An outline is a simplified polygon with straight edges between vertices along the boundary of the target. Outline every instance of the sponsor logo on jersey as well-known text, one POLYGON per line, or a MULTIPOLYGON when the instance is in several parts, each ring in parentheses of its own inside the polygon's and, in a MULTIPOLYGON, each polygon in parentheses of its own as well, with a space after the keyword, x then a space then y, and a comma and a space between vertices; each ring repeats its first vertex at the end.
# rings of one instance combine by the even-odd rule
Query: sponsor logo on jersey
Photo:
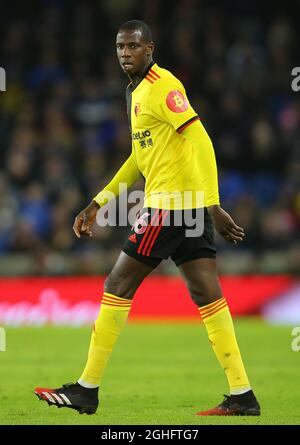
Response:
POLYGON ((147 130, 143 131, 141 131, 133 133, 132 134, 132 139, 135 140, 142 139, 148 137, 152 136, 151 135, 151 131, 147 130))
POLYGON ((168 107, 172 112, 179 113, 186 111, 188 108, 188 102, 185 96, 178 90, 173 90, 168 93, 168 94, 166 98, 166 103, 168 107))

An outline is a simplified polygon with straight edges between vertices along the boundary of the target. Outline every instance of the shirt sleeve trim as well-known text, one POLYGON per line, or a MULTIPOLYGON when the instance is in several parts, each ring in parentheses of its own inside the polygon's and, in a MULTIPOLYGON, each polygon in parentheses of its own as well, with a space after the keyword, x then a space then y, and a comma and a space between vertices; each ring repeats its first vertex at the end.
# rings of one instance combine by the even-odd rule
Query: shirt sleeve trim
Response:
POLYGON ((182 133, 185 128, 186 128, 194 122, 198 120, 200 120, 199 116, 197 115, 191 118, 176 129, 177 133, 182 133))

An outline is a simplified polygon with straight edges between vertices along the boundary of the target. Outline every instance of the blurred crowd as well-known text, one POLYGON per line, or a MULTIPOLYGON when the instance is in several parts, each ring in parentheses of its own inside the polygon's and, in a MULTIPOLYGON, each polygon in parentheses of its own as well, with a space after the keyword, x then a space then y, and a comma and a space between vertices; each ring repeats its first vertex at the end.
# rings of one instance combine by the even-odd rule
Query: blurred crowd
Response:
MULTIPOLYGON (((190 101, 200 117, 214 143, 219 172, 219 180, 222 205, 246 231, 245 241, 238 247, 230 246, 216 234, 220 271, 224 273, 300 273, 300 243, 299 232, 300 208, 300 94, 291 90, 291 69, 299 64, 299 27, 295 16, 275 9, 258 12, 249 1, 240 2, 183 0, 171 1, 148 0, 58 1, 45 1, 18 3, 18 9, 7 3, 1 12, 0 65, 5 68, 7 79, 6 91, 0 94, 0 275, 32 274, 81 274, 108 273, 116 259, 129 228, 95 228, 93 239, 77 239, 72 230, 74 217, 112 177, 130 153, 131 143, 125 107, 125 89, 128 82, 118 65, 115 50, 115 36, 119 26, 126 20, 135 18, 146 21, 151 27, 156 45, 154 59, 159 65, 172 71, 184 84, 190 101)), ((175 273, 171 262, 164 262, 157 270, 162 273, 175 273)))

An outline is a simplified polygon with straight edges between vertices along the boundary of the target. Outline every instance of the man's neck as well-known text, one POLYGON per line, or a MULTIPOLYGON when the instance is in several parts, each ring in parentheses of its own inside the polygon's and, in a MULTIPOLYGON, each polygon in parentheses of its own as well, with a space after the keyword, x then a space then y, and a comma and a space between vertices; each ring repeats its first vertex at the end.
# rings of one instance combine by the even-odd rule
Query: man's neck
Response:
POLYGON ((149 69, 149 67, 153 65, 153 60, 152 60, 147 63, 147 64, 140 72, 135 74, 131 76, 129 74, 129 79, 134 87, 136 87, 142 80, 145 76, 149 69))

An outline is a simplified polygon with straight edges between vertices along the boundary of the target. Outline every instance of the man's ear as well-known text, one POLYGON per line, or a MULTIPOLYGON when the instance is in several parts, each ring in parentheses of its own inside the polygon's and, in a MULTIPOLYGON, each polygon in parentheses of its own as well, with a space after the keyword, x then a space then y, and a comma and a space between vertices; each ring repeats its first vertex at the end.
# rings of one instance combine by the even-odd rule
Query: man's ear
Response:
POLYGON ((150 50, 149 54, 147 51, 147 56, 149 56, 154 52, 155 46, 154 42, 149 42, 147 46, 148 47, 148 51, 150 50))

